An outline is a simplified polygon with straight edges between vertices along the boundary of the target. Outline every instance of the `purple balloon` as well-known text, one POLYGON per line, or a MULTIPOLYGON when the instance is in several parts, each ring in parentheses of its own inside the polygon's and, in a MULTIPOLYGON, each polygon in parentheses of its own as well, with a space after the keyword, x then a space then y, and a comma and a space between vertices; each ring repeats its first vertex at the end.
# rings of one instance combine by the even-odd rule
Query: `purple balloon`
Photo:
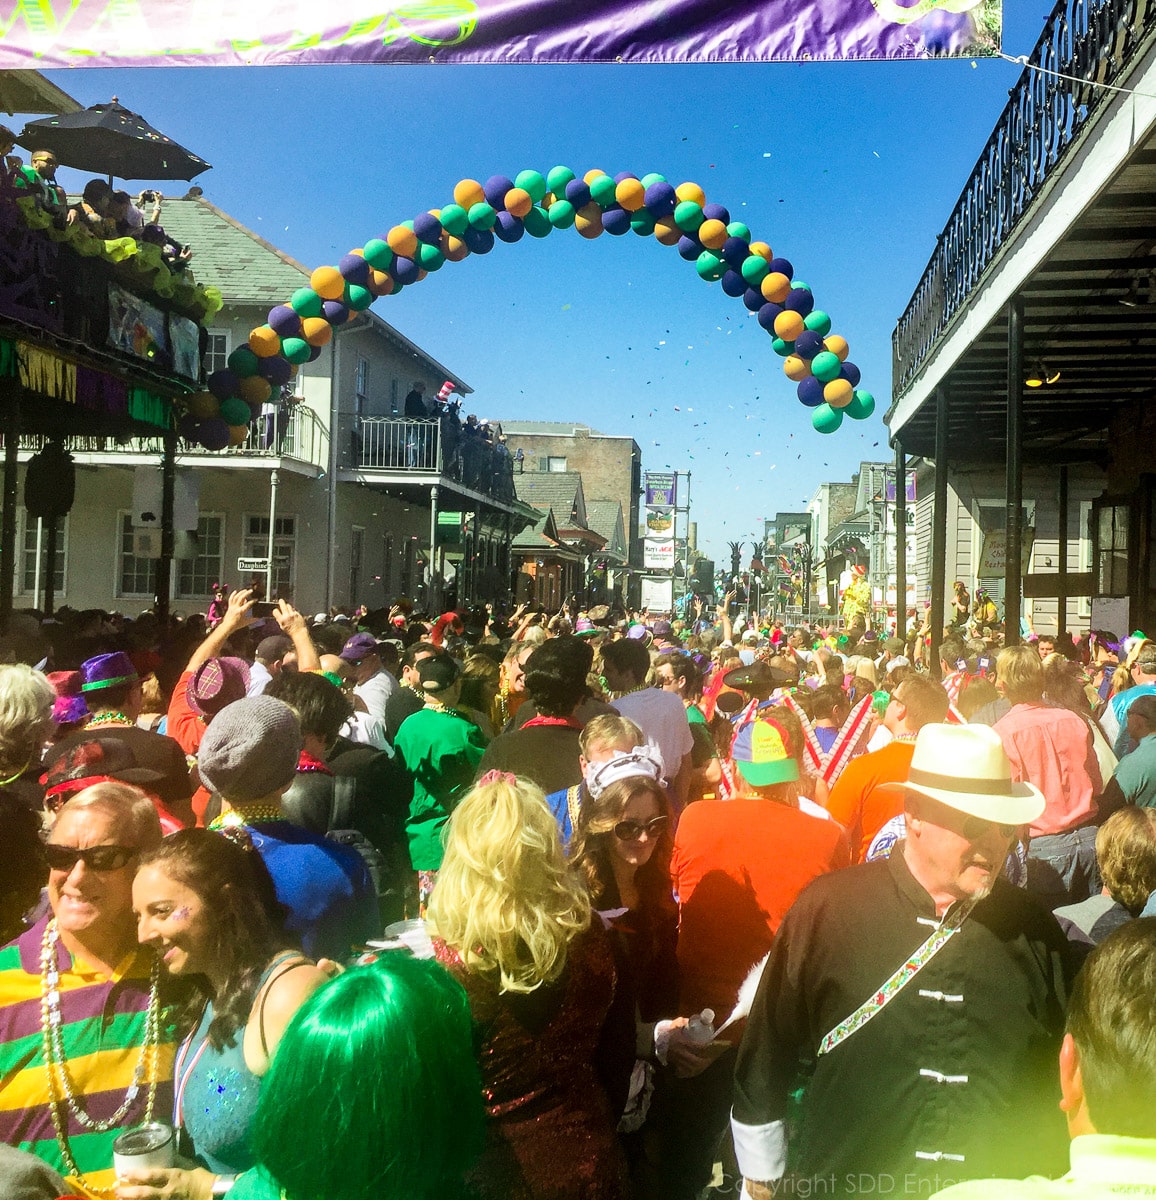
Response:
POLYGON ((286 359, 279 355, 261 358, 258 368, 258 373, 275 387, 281 386, 289 382, 292 375, 291 365, 286 359))
POLYGON ((338 269, 340 273, 347 282, 354 283, 364 286, 369 282, 369 265, 361 255, 347 254, 339 260, 338 269))
POLYGON ((638 179, 637 175, 631 172, 620 172, 613 177, 617 184, 629 179, 638 179))
POLYGON ((591 196, 589 185, 577 178, 568 182, 565 187, 565 198, 578 210, 590 202, 591 196))
POLYGON ((526 231, 523 222, 508 212, 500 211, 497 215, 497 219, 492 231, 497 238, 505 243, 514 243, 520 240, 526 231))
POLYGON ((771 302, 765 302, 759 310, 757 315, 759 324, 766 330, 773 333, 774 324, 775 320, 784 310, 781 305, 771 302))
POLYGON ((721 221, 724 225, 730 223, 731 218, 728 209, 721 205, 716 203, 708 203, 703 206, 704 219, 708 220, 713 219, 721 221))
POLYGON ((817 332, 810 330, 804 330, 794 342, 794 353, 804 359, 809 360, 824 349, 823 339, 817 332))
POLYGON ((695 238, 684 234, 680 238, 677 244, 677 250, 679 254, 684 260, 692 262, 696 261, 703 248, 700 242, 695 238))
POLYGON ((741 273, 732 269, 726 269, 721 278, 722 289, 726 295, 736 298, 744 295, 747 288, 747 284, 741 273))
POLYGON ((797 389, 797 396, 801 403, 810 408, 817 407, 824 402, 824 384, 813 376, 809 376, 799 383, 797 389))
POLYGON ((737 271, 751 254, 749 243, 740 237, 729 237, 724 244, 722 250, 722 258, 737 271))
POLYGON ((792 279, 794 275, 794 269, 790 261, 783 258, 776 257, 771 260, 769 264, 769 272, 784 274, 788 279, 792 279))
POLYGON ((197 434, 199 429, 200 423, 192 414, 186 413, 179 419, 177 428, 180 436, 189 441, 198 441, 197 434))
POLYGON ((785 303, 787 308, 805 317, 814 309, 814 299, 812 293, 806 288, 794 288, 789 293, 785 303))
POLYGON ((322 347, 314 346, 309 346, 309 353, 307 361, 310 362, 316 361, 320 356, 322 352, 322 347))
POLYGON ((514 187, 514 182, 507 177, 499 175, 494 175, 483 184, 483 190, 488 203, 497 210, 504 210, 504 200, 506 193, 514 187))
POLYGON ((334 300, 325 300, 322 307, 322 316, 336 329, 348 321, 349 309, 343 302, 334 300))
POLYGON ((230 438, 229 427, 225 421, 218 416, 204 421, 198 426, 197 437, 201 445, 211 451, 218 451, 228 446, 230 438))
POLYGON ((463 239, 473 254, 487 254, 494 248, 494 236, 491 231, 478 229, 471 227, 464 232, 463 239))
POLYGON ((440 220, 428 212, 421 212, 413 219, 414 234, 422 241, 435 246, 439 244, 442 232, 442 226, 440 220))
POLYGON ((861 374, 860 370, 853 362, 845 361, 840 370, 839 377, 849 382, 853 388, 858 386, 861 380, 861 374))
POLYGON ((399 255, 395 259, 390 269, 390 273, 397 281, 403 285, 417 282, 419 268, 413 259, 399 255))
POLYGON ((629 232, 631 228, 631 214, 619 207, 615 206, 604 211, 602 215, 602 222, 604 231, 614 236, 621 236, 629 232))
POLYGON ((278 305, 268 312, 267 322, 280 337, 298 336, 301 328, 301 319, 298 313, 287 305, 278 305))
POLYGON ((651 215, 657 218, 665 217, 673 213, 677 203, 676 189, 668 182, 657 182, 648 187, 644 194, 644 206, 651 215))
POLYGON ((755 313, 759 312, 766 301, 762 294, 758 289, 747 287, 743 295, 743 302, 748 311, 755 313))
POLYGON ((236 393, 240 381, 238 376, 232 371, 226 368, 212 373, 207 379, 207 388, 218 400, 223 401, 236 393))

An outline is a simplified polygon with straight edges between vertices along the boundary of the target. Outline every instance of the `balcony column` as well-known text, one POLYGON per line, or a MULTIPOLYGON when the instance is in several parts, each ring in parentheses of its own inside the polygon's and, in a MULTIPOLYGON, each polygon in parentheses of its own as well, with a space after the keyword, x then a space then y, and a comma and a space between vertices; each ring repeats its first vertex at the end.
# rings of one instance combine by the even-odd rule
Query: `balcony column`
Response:
POLYGON ((1006 475, 1004 641, 1006 646, 1019 645, 1022 596, 1022 438, 1024 362, 1023 299, 1017 296, 1009 303, 1008 311, 1007 405, 1006 428, 1006 475))
POLYGON ((906 549, 907 537, 906 533, 907 517, 905 476, 906 472, 906 456, 900 440, 895 438, 895 484, 896 488, 894 516, 896 543, 895 556, 896 599, 896 617, 895 636, 905 639, 907 627, 906 610, 906 592, 907 572, 906 549))
POLYGON ((941 385, 936 390, 935 480, 932 543, 929 671, 934 679, 941 678, 939 651, 943 635, 945 615, 947 510, 948 506, 948 424, 950 412, 949 396, 946 388, 941 385))
POLYGON ((437 485, 433 485, 430 490, 430 520, 429 587, 428 592, 431 615, 436 618, 440 604, 440 590, 437 569, 437 530, 439 489, 437 485))
POLYGON ((1058 500, 1058 509, 1059 531, 1057 564, 1060 582, 1057 612, 1057 633, 1061 635, 1066 632, 1067 620, 1068 576, 1068 541, 1070 498, 1069 493, 1069 468, 1066 463, 1059 467, 1058 500))
POLYGON ((161 553, 157 565, 155 580, 155 609, 162 628, 166 626, 169 618, 173 556, 175 551, 174 524, 174 505, 177 437, 175 431, 169 430, 164 434, 162 460, 161 553))
POLYGON ((21 386, 19 380, 6 380, 0 386, 0 398, 4 406, 4 465, 2 514, 0 518, 0 632, 7 632, 13 605, 13 593, 16 556, 16 528, 18 493, 18 459, 21 422, 20 412, 21 386))

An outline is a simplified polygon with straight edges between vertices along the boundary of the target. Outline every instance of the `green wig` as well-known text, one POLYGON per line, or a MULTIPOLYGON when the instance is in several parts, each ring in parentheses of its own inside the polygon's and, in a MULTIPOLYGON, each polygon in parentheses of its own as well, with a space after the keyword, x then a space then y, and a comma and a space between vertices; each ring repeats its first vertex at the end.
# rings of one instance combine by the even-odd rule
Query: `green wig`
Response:
POLYGON ((485 1141, 481 1085, 473 1048, 470 1010, 464 989, 438 964, 393 952, 372 965, 352 969, 316 991, 297 1012, 286 1031, 263 1084, 251 1137, 257 1161, 282 1189, 287 1200, 440 1200, 462 1194, 462 1179, 485 1141))

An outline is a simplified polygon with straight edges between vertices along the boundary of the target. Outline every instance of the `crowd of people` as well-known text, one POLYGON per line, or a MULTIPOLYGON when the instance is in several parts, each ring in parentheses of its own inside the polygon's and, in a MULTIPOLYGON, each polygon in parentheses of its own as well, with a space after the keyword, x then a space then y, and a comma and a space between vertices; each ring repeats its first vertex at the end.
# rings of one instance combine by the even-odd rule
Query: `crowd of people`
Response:
POLYGON ((283 599, 261 618, 252 589, 219 589, 206 617, 18 612, 0 643, 0 1194, 26 1200, 75 1195, 140 1200, 694 1200, 711 1195, 1030 1197, 1156 1194, 1156 874, 1156 642, 1101 632, 1004 646, 996 630, 951 618, 932 664, 925 632, 886 638, 865 625, 819 629, 700 603, 685 621, 615 608, 421 613, 404 597, 388 609, 303 616, 283 599), (116 1138, 138 1128, 173 1135, 168 1159, 113 1165, 116 1138))

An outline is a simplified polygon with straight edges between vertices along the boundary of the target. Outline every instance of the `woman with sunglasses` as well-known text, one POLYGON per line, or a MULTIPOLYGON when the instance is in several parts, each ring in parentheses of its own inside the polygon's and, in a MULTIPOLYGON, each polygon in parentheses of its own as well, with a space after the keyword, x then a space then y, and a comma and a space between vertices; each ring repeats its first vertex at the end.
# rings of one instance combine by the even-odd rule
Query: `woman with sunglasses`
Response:
POLYGON ((295 945, 283 927, 286 911, 277 901, 273 882, 259 854, 241 839, 192 828, 173 834, 141 859, 132 890, 140 943, 154 949, 167 975, 191 982, 193 994, 179 1021, 183 1037, 174 1068, 174 1123, 186 1151, 204 1165, 196 1169, 146 1169, 122 1174, 117 1190, 118 1200, 200 1200, 225 1193, 231 1177, 255 1165, 248 1134, 265 1075, 284 1030, 299 1007, 327 978, 295 945))

